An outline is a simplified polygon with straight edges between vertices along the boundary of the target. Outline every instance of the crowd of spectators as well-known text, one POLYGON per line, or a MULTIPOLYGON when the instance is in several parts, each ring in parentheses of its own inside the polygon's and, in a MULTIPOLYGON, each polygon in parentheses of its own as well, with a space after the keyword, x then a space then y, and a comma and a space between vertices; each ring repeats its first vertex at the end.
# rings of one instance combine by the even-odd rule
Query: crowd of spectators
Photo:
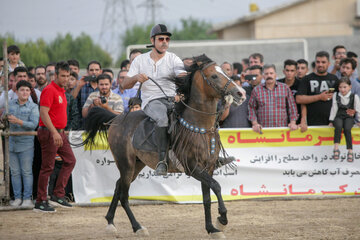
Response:
MULTIPOLYGON (((290 131, 300 128, 302 132, 307 130, 307 126, 338 124, 340 115, 344 118, 351 117, 352 122, 347 121, 346 132, 350 130, 359 113, 358 106, 354 107, 354 98, 341 102, 338 93, 340 79, 349 90, 356 96, 355 101, 358 105, 360 90, 359 80, 357 70, 358 56, 353 52, 348 51, 344 46, 339 45, 334 47, 332 54, 332 65, 329 53, 325 51, 316 52, 314 62, 309 64, 305 59, 288 59, 284 61, 283 70, 284 78, 278 79, 277 70, 273 64, 264 64, 264 56, 259 53, 254 53, 238 62, 230 63, 226 61, 221 64, 223 72, 246 90, 247 100, 240 106, 226 106, 220 122, 220 128, 246 128, 250 127, 256 132, 262 134, 262 127, 289 127, 290 131)), ((138 93, 139 84, 130 89, 124 89, 121 84, 124 80, 135 57, 142 53, 138 50, 133 50, 130 54, 129 59, 121 63, 120 71, 116 74, 110 69, 103 69, 100 62, 93 60, 89 62, 86 69, 87 73, 81 77, 79 62, 72 58, 65 63, 69 66, 69 75, 64 86, 67 105, 67 123, 63 130, 81 130, 89 110, 95 106, 104 108, 116 114, 120 114, 141 109, 141 92, 138 93)), ((3 118, 9 121, 11 131, 33 131, 38 128, 39 116, 39 108, 43 91, 59 78, 55 62, 51 62, 44 66, 30 67, 21 62, 20 50, 16 45, 8 46, 8 59, 0 59, 0 75, 3 84, 4 74, 4 61, 7 61, 8 71, 8 83, 9 115, 3 114, 3 118)), ((34 203, 27 200, 36 199, 38 194, 37 187, 38 178, 41 167, 41 146, 37 138, 26 136, 12 136, 10 140, 10 160, 11 176, 14 200, 10 205, 17 206, 30 206, 34 203)), ((62 156, 56 156, 50 181, 48 194, 52 194, 55 188, 57 177, 63 164, 62 156)), ((0 111, 4 113, 5 105, 5 91, 0 95, 0 111)), ((67 200, 74 200, 72 195, 71 184, 67 184, 66 191, 67 200)), ((184 58, 185 70, 192 62, 192 58, 184 58)), ((334 156, 337 157, 339 153, 338 144, 334 149, 334 156)), ((349 152, 352 146, 348 145, 349 152)), ((348 155, 350 162, 352 156, 348 155)))

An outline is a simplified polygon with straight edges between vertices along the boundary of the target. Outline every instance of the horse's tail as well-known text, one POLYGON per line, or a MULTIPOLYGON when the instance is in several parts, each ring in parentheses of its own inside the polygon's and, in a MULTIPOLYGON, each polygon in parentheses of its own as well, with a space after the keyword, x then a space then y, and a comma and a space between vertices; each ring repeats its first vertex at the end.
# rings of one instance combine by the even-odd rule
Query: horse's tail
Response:
POLYGON ((110 125, 111 124, 105 124, 117 116, 117 115, 103 108, 99 107, 94 107, 89 110, 87 117, 83 120, 85 121, 84 128, 86 134, 86 138, 85 139, 80 145, 80 146, 84 146, 85 145, 91 149, 92 149, 92 147, 96 145, 95 140, 96 135, 99 134, 101 140, 103 140, 107 141, 107 131, 110 125))

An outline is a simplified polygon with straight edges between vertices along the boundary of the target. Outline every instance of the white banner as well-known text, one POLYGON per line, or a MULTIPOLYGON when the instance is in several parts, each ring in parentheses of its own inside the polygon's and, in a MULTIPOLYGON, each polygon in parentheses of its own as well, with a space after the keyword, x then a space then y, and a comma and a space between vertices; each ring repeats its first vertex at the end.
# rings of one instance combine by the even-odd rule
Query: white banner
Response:
MULTIPOLYGON (((250 129, 222 129, 220 133, 223 144, 229 155, 236 158, 235 167, 224 166, 214 172, 214 178, 220 183, 224 200, 231 200, 248 198, 273 197, 348 195, 360 195, 360 128, 354 128, 352 132, 353 136, 354 162, 347 162, 345 141, 343 137, 340 145, 341 157, 338 161, 333 159, 333 128, 311 128, 303 134, 299 130, 291 132, 284 128, 274 128, 264 129, 262 135, 255 133, 250 129)), ((90 151, 83 148, 73 148, 77 161, 73 174, 73 191, 77 203, 106 202, 111 201, 116 183, 120 176, 110 150, 94 150, 90 151)), ((202 202, 201 187, 200 182, 181 173, 173 173, 166 176, 155 176, 152 169, 145 167, 130 187, 130 199, 159 200, 186 203, 202 202)), ((74 131, 69 139, 75 139, 83 133, 74 131)), ((213 201, 216 197, 212 196, 213 201)))

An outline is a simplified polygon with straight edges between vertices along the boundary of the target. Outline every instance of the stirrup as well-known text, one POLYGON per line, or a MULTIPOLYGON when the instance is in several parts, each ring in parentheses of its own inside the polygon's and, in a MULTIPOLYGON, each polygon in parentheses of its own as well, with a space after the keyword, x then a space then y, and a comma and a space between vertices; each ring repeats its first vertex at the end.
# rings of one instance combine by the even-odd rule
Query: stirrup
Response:
POLYGON ((166 161, 164 160, 161 161, 160 160, 156 166, 155 173, 156 176, 166 176, 167 174, 168 165, 166 161))

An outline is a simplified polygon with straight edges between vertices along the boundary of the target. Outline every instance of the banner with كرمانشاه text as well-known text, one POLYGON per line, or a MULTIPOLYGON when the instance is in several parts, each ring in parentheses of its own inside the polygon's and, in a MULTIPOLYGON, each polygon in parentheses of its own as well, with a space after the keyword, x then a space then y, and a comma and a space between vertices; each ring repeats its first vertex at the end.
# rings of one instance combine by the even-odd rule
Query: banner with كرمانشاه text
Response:
MULTIPOLYGON (((235 167, 225 166, 214 171, 214 178, 220 183, 224 200, 269 197, 316 196, 331 196, 336 195, 343 196, 360 195, 360 128, 352 128, 354 162, 348 162, 344 136, 342 136, 340 147, 341 153, 339 160, 333 160, 333 143, 334 129, 327 127, 310 127, 307 132, 302 133, 298 130, 290 131, 286 128, 264 128, 262 134, 255 133, 250 129, 220 129, 221 140, 228 154, 236 158, 235 167)), ((73 191, 77 203, 106 202, 111 201, 116 183, 120 175, 110 150, 106 150, 107 144, 99 141, 99 147, 91 151, 85 148, 73 148, 77 161, 73 174, 73 191)), ((171 173, 166 176, 155 176, 152 169, 145 167, 131 185, 129 193, 131 199, 155 200, 185 203, 194 203, 202 201, 201 184, 196 180, 181 173, 171 173)), ((72 132, 70 136, 71 141, 75 142, 82 137, 82 132, 72 132)), ((216 200, 215 194, 211 199, 216 200)))

